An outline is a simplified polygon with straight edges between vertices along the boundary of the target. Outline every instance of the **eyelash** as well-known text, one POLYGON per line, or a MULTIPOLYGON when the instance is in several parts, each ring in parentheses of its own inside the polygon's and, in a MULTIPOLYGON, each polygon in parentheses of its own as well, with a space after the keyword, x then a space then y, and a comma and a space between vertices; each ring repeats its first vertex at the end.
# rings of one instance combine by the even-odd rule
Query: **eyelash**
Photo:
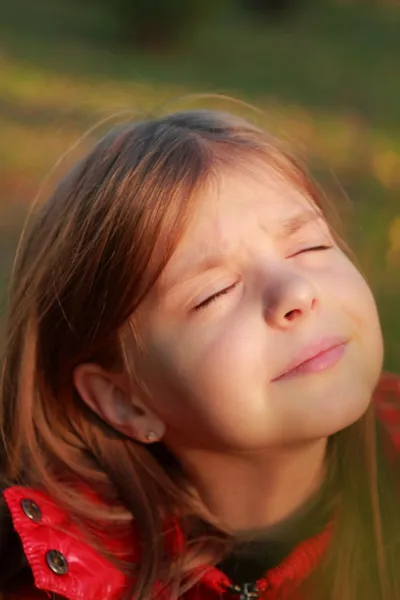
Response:
POLYGON ((219 291, 206 299, 196 306, 194 308, 195 311, 200 311, 200 310, 205 308, 222 296, 227 294, 232 290, 238 285, 238 282, 235 282, 235 283, 219 291))
MULTIPOLYGON (((222 296, 227 294, 237 286, 239 282, 235 282, 235 283, 219 291, 206 299, 199 304, 194 307, 194 311, 199 311, 207 307, 218 299, 222 296)), ((314 251, 322 251, 327 250, 331 248, 331 246, 325 245, 320 245, 314 247, 306 248, 298 252, 297 255, 307 252, 314 251)))
POLYGON ((293 256, 298 255, 306 252, 315 251, 320 251, 327 250, 332 248, 332 246, 328 245, 318 245, 318 246, 302 249, 293 256))

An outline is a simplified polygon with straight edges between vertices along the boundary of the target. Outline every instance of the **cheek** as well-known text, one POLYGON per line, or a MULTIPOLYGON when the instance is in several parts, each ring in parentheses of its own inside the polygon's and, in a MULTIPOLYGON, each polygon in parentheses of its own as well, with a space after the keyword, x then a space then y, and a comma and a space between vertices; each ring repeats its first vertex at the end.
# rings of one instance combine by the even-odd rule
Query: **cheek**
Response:
POLYGON ((372 293, 366 281, 359 271, 343 252, 338 251, 334 260, 319 273, 320 285, 320 289, 323 293, 323 299, 329 302, 329 298, 348 312, 350 309, 352 314, 362 319, 367 318, 372 314, 376 319, 377 313, 375 303, 372 293))
POLYGON ((265 325, 253 315, 244 316, 235 314, 234 318, 224 321, 223 326, 210 331, 206 338, 198 347, 199 353, 193 357, 192 365, 199 385, 209 395, 212 391, 213 396, 226 397, 228 393, 233 399, 240 393, 253 383, 255 374, 259 372, 261 362, 267 364, 265 341, 265 325))
POLYGON ((265 377, 267 377, 267 360, 263 328, 255 318, 235 316, 237 318, 196 331, 196 335, 179 335, 179 344, 165 338, 163 342, 158 341, 154 352, 152 372, 158 380, 159 396, 162 400, 161 410, 168 413, 168 419, 176 421, 176 407, 179 402, 180 420, 195 417, 205 421, 223 422, 232 418, 236 419, 245 411, 248 396, 260 382, 259 375, 262 363, 265 363, 265 377))
POLYGON ((383 358, 384 352, 383 339, 380 321, 376 304, 371 290, 364 279, 359 275, 360 280, 358 286, 359 309, 354 311, 355 319, 359 325, 360 337, 364 345, 365 353, 369 355, 372 366, 382 369, 383 358))
POLYGON ((361 343, 362 351, 373 355, 376 361, 382 361, 383 347, 382 336, 378 312, 372 292, 365 279, 353 264, 343 255, 333 274, 328 290, 330 301, 335 303, 348 321, 350 330, 361 343))
POLYGON ((345 266, 341 279, 337 282, 338 288, 343 290, 343 294, 346 300, 346 304, 354 319, 360 326, 375 329, 380 328, 379 323, 379 319, 376 304, 372 292, 365 279, 352 263, 346 259, 347 263, 345 266))

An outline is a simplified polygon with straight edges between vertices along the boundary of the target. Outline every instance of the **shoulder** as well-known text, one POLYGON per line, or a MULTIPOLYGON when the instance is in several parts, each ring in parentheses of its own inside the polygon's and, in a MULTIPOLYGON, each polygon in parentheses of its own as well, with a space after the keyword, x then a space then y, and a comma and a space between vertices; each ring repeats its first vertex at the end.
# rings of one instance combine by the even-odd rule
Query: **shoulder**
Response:
POLYGON ((400 376, 395 374, 388 373, 384 373, 379 382, 374 394, 374 405, 377 417, 389 434, 398 451, 400 451, 400 376))

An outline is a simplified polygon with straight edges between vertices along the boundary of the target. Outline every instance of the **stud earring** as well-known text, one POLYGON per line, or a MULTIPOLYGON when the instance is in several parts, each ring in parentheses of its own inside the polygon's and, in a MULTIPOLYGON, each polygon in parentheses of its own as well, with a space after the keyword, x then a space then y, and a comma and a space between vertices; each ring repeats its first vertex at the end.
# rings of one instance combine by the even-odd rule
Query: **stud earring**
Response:
POLYGON ((154 442, 158 440, 158 437, 156 433, 152 431, 149 431, 146 436, 146 440, 151 443, 152 442, 154 442))

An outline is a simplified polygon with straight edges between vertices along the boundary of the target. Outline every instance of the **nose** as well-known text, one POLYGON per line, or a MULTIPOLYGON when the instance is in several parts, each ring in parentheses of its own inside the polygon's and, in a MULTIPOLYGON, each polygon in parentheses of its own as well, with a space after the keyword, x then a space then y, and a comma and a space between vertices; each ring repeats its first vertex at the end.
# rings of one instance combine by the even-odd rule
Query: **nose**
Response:
POLYGON ((318 303, 317 290, 313 283, 307 278, 297 274, 286 274, 272 285, 269 285, 265 295, 265 320, 270 326, 281 329, 289 329, 296 326, 312 314, 318 303))

